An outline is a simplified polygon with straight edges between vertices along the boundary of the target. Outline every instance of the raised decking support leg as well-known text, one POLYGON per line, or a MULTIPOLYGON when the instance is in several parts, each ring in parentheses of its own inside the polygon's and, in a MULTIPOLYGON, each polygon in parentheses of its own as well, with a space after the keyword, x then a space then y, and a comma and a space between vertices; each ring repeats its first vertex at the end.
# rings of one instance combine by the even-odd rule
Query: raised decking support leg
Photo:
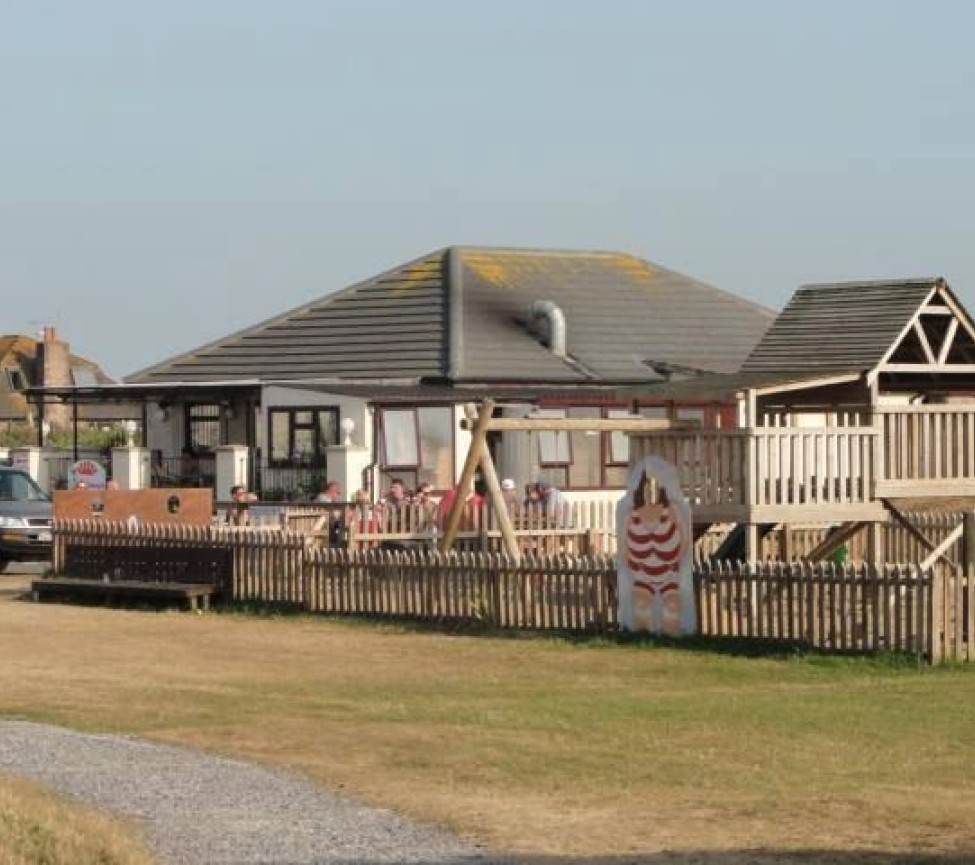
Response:
POLYGON ((869 563, 882 564, 885 558, 881 534, 881 528, 883 524, 876 522, 871 522, 868 527, 866 558, 869 563))
POLYGON ((783 562, 788 563, 792 561, 793 557, 793 533, 789 524, 784 524, 780 530, 780 558, 783 562))
POLYGON ((760 542, 759 533, 759 525, 754 523, 748 523, 746 530, 746 537, 745 560, 750 562, 757 561, 760 557, 761 551, 759 546, 760 542))

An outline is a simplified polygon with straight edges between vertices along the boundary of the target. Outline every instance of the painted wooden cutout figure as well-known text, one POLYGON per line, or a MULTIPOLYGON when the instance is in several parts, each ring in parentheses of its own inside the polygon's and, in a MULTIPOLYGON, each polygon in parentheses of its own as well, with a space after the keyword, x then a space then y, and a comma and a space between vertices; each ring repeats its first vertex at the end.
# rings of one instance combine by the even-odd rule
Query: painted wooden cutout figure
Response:
POLYGON ((692 566, 692 526, 689 505, 684 497, 674 467, 658 457, 649 456, 631 469, 626 496, 620 502, 617 509, 617 535, 620 540, 617 565, 620 624, 626 629, 674 636, 696 632, 692 566))

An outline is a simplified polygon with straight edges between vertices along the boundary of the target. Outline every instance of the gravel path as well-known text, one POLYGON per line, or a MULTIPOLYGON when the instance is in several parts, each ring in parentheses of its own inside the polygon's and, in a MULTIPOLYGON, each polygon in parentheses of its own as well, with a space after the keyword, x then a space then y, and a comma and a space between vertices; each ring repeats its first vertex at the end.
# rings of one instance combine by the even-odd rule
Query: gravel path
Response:
POLYGON ((332 794, 298 778, 245 763, 182 748, 160 745, 122 736, 85 734, 50 726, 14 721, 0 721, 0 774, 32 779, 101 809, 139 821, 144 826, 148 843, 162 861, 178 865, 313 865, 378 865, 382 863, 426 863, 430 865, 487 865, 502 862, 445 833, 407 821, 388 811, 370 808, 332 794))

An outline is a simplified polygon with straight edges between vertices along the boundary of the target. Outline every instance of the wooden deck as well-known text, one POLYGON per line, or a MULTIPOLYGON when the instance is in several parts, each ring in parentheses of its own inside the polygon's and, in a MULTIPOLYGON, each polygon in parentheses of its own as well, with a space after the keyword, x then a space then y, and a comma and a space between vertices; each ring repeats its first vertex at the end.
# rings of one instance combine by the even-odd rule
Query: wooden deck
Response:
POLYGON ((761 427, 722 430, 664 431, 633 435, 632 448, 635 459, 655 453, 676 466, 696 522, 766 523, 810 521, 886 521, 885 499, 910 497, 914 499, 975 497, 975 410, 941 406, 922 406, 915 408, 877 409, 871 426, 761 427))

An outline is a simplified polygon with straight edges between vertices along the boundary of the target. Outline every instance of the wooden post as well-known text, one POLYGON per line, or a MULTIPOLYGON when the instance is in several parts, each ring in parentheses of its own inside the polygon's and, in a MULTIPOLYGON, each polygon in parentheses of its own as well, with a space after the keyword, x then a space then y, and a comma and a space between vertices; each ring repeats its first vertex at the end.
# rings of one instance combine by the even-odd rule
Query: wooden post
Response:
MULTIPOLYGON (((520 552, 514 530, 502 492, 495 467, 489 450, 486 445, 486 433, 487 427, 485 424, 485 440, 480 455, 480 465, 485 483, 498 521, 498 527, 501 532, 506 553, 516 561, 520 561, 520 552)), ((464 409, 468 419, 475 424, 475 430, 480 423, 481 417, 475 418, 473 405, 467 404, 464 409)), ((491 410, 487 409, 486 404, 481 406, 482 416, 486 412, 490 421, 491 410)))
POLYGON ((963 515, 962 542, 962 560, 961 564, 963 572, 968 578, 971 578, 975 569, 975 511, 966 511, 963 515))
MULTIPOLYGON (((928 620, 928 650, 929 662, 933 665, 939 664, 944 660, 945 650, 944 617, 945 611, 944 582, 940 568, 934 568, 931 573, 931 599, 928 620)), ((919 579, 923 579, 923 574, 919 574, 919 579)))
POLYGON ((746 543, 745 562, 757 561, 760 557, 759 544, 759 525, 754 523, 748 523, 746 531, 746 543))
POLYGON ((472 433, 472 441, 456 489, 456 497, 446 519, 440 549, 445 552, 450 550, 455 539, 466 503, 468 493, 472 485, 475 472, 481 460, 482 452, 487 452, 486 435, 495 403, 493 399, 485 399, 481 406, 481 411, 472 433))
POLYGON ((793 556, 793 536, 791 524, 784 523, 780 531, 780 560, 786 563, 791 563, 793 556))
POLYGON ((880 541, 880 534, 881 524, 875 521, 868 524, 867 546, 866 557, 868 562, 875 563, 879 563, 883 560, 882 547, 880 541))

